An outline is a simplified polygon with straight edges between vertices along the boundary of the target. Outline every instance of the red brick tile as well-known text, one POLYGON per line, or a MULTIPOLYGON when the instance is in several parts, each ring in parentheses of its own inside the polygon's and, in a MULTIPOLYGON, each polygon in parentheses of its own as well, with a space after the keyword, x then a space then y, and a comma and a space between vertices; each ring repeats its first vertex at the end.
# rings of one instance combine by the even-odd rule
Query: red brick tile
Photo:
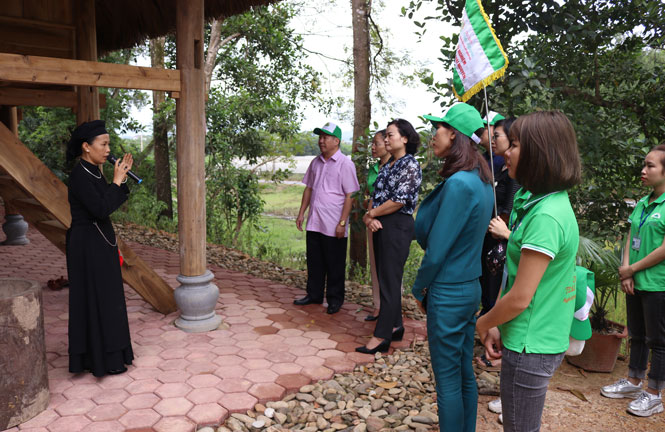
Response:
POLYGON ((86 399, 73 399, 62 403, 54 410, 61 416, 66 416, 83 415, 87 413, 97 406, 94 402, 86 399))
POLYGON ((65 390, 62 394, 68 399, 86 399, 94 396, 103 390, 96 384, 81 384, 79 385, 75 385, 65 390))
POLYGON ((185 417, 165 417, 160 420, 155 424, 153 428, 155 432, 195 432, 196 426, 192 421, 185 417))
POLYGON ((276 363, 269 368, 280 375, 293 374, 300 373, 303 367, 300 365, 293 363, 276 363))
POLYGON ((295 361, 296 357, 295 355, 287 351, 278 351, 270 350, 271 353, 269 357, 270 361, 276 363, 287 363, 287 362, 291 363, 295 361))
POLYGON ((317 351, 318 353, 318 348, 311 346, 307 345, 305 346, 295 346, 290 349, 289 352, 297 357, 306 356, 316 355, 317 351))
POLYGON ((242 357, 246 359, 253 359, 251 358, 258 359, 265 358, 270 354, 266 351, 261 349, 244 349, 238 353, 238 356, 242 357))
POLYGON ((257 402, 256 398, 246 393, 229 393, 222 396, 219 401, 219 404, 226 409, 229 413, 242 412, 252 409, 257 402))
POLYGON ((221 366, 213 373, 217 376, 223 379, 230 378, 241 378, 247 373, 247 369, 239 365, 235 365, 231 366, 221 366))
POLYGON ((21 426, 22 429, 27 429, 44 427, 52 423, 60 417, 55 410, 49 409, 43 411, 36 416, 26 422, 22 423, 21 426))
MULTIPOLYGON (((256 338, 252 340, 240 340, 236 342, 236 346, 242 350, 249 349, 254 349, 263 348, 265 344, 259 341, 256 338)), ((274 335, 269 335, 272 336, 274 335)))
POLYGON ((325 360, 324 365, 325 366, 331 369, 336 373, 340 373, 351 372, 355 369, 355 363, 343 356, 337 356, 335 357, 330 357, 325 360))
POLYGON ((87 417, 94 422, 102 422, 116 420, 123 416, 127 411, 127 409, 123 405, 119 404, 104 404, 96 407, 87 413, 87 417))
POLYGON ((161 373, 159 377, 159 381, 165 384, 170 383, 185 383, 192 375, 191 373, 183 370, 177 370, 175 371, 165 371, 161 373))
POLYGON ((125 432, 126 428, 122 424, 117 421, 101 421, 89 424, 80 431, 83 432, 125 432))
POLYGON ((143 409, 139 410, 134 410, 130 411, 124 415, 118 421, 126 427, 139 428, 149 428, 153 426, 161 417, 158 413, 151 409, 143 409))
POLYGON ((311 367, 302 369, 302 374, 308 376, 314 381, 325 380, 332 378, 333 374, 333 370, 323 366, 319 366, 315 367, 311 367))
POLYGON ((356 352, 351 352, 346 355, 347 359, 357 364, 365 364, 370 363, 374 361, 374 355, 368 354, 364 354, 356 352))
POLYGON ((275 381, 275 383, 283 387, 288 391, 292 391, 300 389, 303 386, 310 383, 312 381, 311 378, 302 374, 298 373, 299 374, 288 374, 280 375, 275 381))
POLYGON ((49 432, 68 432, 79 431, 92 422, 86 417, 81 415, 71 416, 61 417, 56 420, 48 425, 49 432))
POLYGON ((162 360, 157 366, 160 370, 164 371, 168 371, 179 370, 186 368, 189 364, 187 360, 183 358, 175 358, 173 359, 162 360))
POLYGON ((259 403, 264 403, 268 401, 273 401, 278 400, 283 398, 286 393, 286 389, 278 384, 270 383, 259 383, 254 385, 249 389, 249 393, 258 399, 259 403))
POLYGON ((163 398, 183 397, 191 391, 193 388, 185 383, 167 383, 169 384, 164 384, 157 388, 155 391, 156 394, 163 398))
POLYGON ((244 362, 246 359, 237 355, 222 355, 217 357, 214 361, 214 363, 220 366, 225 366, 223 367, 229 366, 238 365, 244 362))
POLYGON ((225 421, 228 416, 228 411, 216 403, 208 403, 194 406, 188 413, 187 416, 198 425, 204 426, 207 425, 217 425, 225 421))
POLYGON ((153 408, 155 411, 163 416, 184 416, 193 406, 191 401, 184 397, 176 397, 174 398, 167 398, 163 399, 156 404, 153 408))
POLYGON ((104 389, 117 389, 124 388, 135 380, 125 374, 120 375, 108 375, 98 380, 98 385, 104 389))
POLYGON ((160 401, 160 398, 156 395, 152 393, 144 393, 140 394, 131 396, 122 403, 122 405, 131 410, 138 409, 152 408, 155 405, 160 401))
POLYGON ((202 374, 193 376, 187 380, 187 384, 196 389, 197 388, 214 387, 221 382, 220 378, 212 374, 202 374))
POLYGON ((276 333, 280 330, 270 325, 272 324, 272 320, 270 320, 271 324, 260 326, 255 327, 254 331, 258 334, 261 335, 271 335, 276 333))
POLYGON ((272 364, 272 362, 264 359, 249 359, 244 361, 242 365, 246 368, 250 370, 259 369, 269 369, 272 364))
POLYGON ((255 383, 259 383, 274 382, 278 375, 274 372, 270 370, 258 369, 260 370, 251 370, 246 373, 245 378, 255 383))
POLYGON ((353 353, 357 347, 361 345, 360 343, 356 342, 341 342, 337 344, 336 349, 343 352, 348 353, 353 353))
POLYGON ((228 378, 223 380, 215 387, 226 393, 233 393, 244 392, 248 390, 252 386, 252 382, 244 378, 228 378))
POLYGON ((322 358, 317 356, 304 356, 296 359, 296 364, 303 366, 303 368, 307 368, 320 366, 324 364, 325 359, 322 358))
POLYGON ((100 393, 96 394, 92 399, 98 404, 121 403, 130 397, 129 393, 123 389, 107 389, 109 390, 104 390, 100 393))
POLYGON ((324 349, 333 349, 337 346, 338 342, 328 339, 316 339, 311 342, 311 345, 323 350, 324 349))
POLYGON ((196 362, 189 365, 186 370, 193 375, 204 374, 209 374, 214 372, 219 366, 215 364, 210 362, 196 362))

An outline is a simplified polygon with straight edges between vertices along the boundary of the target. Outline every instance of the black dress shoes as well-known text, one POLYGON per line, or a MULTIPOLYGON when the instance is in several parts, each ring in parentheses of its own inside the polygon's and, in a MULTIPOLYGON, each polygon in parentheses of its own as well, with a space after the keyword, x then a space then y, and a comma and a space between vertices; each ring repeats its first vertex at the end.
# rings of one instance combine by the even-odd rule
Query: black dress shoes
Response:
POLYGON ((373 349, 369 349, 365 346, 361 346, 356 348, 355 351, 360 353, 369 354, 376 354, 374 353, 379 352, 383 353, 388 352, 389 348, 390 348, 391 340, 387 339, 384 339, 381 343, 374 348, 373 349))
POLYGON ((366 316, 364 320, 367 321, 374 321, 378 319, 378 315, 376 316, 370 314, 366 316))
POLYGON ((342 305, 340 304, 336 305, 329 305, 327 308, 327 314, 334 314, 338 312, 341 308, 342 305))
POLYGON ((300 305, 298 306, 313 304, 322 304, 322 300, 317 301, 308 296, 298 299, 294 300, 293 303, 295 305, 300 305))
POLYGON ((405 330, 406 329, 402 326, 397 329, 398 330, 393 331, 392 336, 392 341, 402 341, 404 334, 405 330))

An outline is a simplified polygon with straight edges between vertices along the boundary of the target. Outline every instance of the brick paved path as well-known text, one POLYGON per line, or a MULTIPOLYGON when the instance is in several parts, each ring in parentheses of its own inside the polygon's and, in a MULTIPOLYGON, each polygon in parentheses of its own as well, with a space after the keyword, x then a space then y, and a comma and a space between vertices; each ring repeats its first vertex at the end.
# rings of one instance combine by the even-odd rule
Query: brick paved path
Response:
MULTIPOLYGON (((67 353, 68 289, 56 292, 44 288, 43 297, 49 382, 51 396, 49 408, 33 419, 8 431, 53 432, 99 432, 132 431, 185 432, 194 431, 197 425, 220 424, 233 412, 243 412, 258 403, 278 399, 312 381, 332 378, 335 373, 352 371, 356 364, 372 361, 373 356, 354 353, 355 347, 365 342, 375 326, 362 320, 368 312, 353 304, 346 303, 340 312, 332 316, 325 314, 325 305, 293 306, 292 300, 303 295, 303 290, 210 265, 221 293, 216 310, 223 318, 224 328, 201 334, 186 334, 172 325, 178 313, 165 316, 155 311, 125 284, 131 334, 136 360, 127 373, 98 379, 90 374, 69 374, 67 353)), ((26 246, 0 246, 0 277, 19 277, 38 281, 45 288, 47 280, 66 275, 65 256, 31 226, 28 236, 32 243, 26 246)), ((170 252, 147 246, 130 243, 131 247, 174 288, 178 285, 179 257, 170 252)), ((424 323, 407 319, 405 339, 393 347, 407 347, 415 335, 423 339, 425 332, 424 323)), ((4 222, 4 215, 0 206, 0 220, 4 222)), ((4 240, 4 233, 0 232, 0 241, 4 240)))

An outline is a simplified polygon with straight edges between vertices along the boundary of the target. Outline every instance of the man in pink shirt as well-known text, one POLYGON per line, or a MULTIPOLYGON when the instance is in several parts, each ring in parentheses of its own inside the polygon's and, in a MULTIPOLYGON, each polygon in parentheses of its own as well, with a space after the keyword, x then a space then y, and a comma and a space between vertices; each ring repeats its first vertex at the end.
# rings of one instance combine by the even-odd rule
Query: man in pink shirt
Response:
POLYGON ((299 214, 296 220, 296 226, 301 232, 305 211, 309 207, 306 229, 307 266, 308 270, 307 295, 294 301, 295 305, 322 304, 327 281, 326 299, 328 304, 327 313, 332 314, 338 312, 344 301, 345 267, 346 262, 348 218, 352 205, 351 194, 359 190, 359 186, 354 163, 340 151, 341 129, 333 123, 329 122, 321 128, 317 128, 312 132, 319 136, 318 142, 321 154, 312 161, 302 181, 306 186, 302 198, 299 214))

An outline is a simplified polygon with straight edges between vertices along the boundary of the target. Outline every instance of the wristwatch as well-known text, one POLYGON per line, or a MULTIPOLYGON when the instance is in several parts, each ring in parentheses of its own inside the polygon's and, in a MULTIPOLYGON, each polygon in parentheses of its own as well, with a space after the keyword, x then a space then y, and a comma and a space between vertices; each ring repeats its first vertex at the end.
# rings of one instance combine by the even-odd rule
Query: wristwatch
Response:
POLYGON ((340 226, 344 227, 346 224, 346 220, 341 220, 339 223, 340 226))

